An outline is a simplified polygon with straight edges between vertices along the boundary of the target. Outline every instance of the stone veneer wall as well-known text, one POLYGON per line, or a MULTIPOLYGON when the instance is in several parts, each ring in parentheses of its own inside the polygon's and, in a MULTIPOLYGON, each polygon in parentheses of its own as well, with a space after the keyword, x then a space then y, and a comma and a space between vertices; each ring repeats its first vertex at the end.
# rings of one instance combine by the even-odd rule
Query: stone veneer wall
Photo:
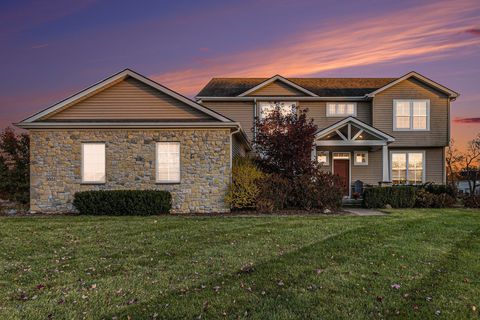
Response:
POLYGON ((31 188, 30 205, 32 211, 47 212, 70 212, 74 210, 72 203, 74 194, 79 191, 94 190, 135 189, 148 189, 167 190, 172 193, 173 201, 172 213, 184 213, 229 212, 228 206, 223 202, 230 178, 230 131, 226 129, 104 129, 56 129, 54 130, 31 130, 31 188), (178 141, 181 145, 181 184, 155 184, 155 145, 156 141, 178 141), (106 183, 101 185, 81 184, 81 142, 106 142, 106 183))

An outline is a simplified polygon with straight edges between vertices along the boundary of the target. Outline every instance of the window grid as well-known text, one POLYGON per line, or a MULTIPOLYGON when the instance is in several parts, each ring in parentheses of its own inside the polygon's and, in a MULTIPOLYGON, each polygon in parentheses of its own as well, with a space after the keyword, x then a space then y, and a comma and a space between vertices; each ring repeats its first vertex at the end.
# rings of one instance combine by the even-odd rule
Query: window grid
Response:
POLYGON ((82 183, 106 183, 106 160, 105 143, 82 143, 82 154, 81 175, 82 183))
POLYGON ((393 129, 396 131, 429 131, 429 100, 394 100, 394 110, 393 114, 394 120, 393 129))
POLYGON ((357 106, 356 103, 343 103, 339 102, 341 103, 327 103, 326 114, 327 117, 339 117, 356 116, 356 110, 357 106))
POLYGON ((424 152, 417 152, 414 151, 410 152, 391 152, 391 168, 392 184, 418 184, 423 183, 424 179, 425 161, 425 156, 424 152))
POLYGON ((156 147, 156 183, 180 183, 180 142, 157 142, 156 147))
POLYGON ((259 117, 260 119, 264 119, 268 117, 275 109, 278 109, 283 116, 286 116, 291 114, 295 112, 297 106, 296 102, 285 102, 265 101, 262 101, 258 102, 259 117))

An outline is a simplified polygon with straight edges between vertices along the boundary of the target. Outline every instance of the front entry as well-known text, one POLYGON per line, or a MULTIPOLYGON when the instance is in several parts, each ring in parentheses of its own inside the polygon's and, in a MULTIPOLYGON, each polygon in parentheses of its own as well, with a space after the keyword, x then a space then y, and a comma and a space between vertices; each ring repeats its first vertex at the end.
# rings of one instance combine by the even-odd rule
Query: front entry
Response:
POLYGON ((338 176, 340 177, 340 181, 344 191, 344 196, 349 196, 349 174, 350 160, 346 159, 334 159, 333 162, 333 173, 338 176))

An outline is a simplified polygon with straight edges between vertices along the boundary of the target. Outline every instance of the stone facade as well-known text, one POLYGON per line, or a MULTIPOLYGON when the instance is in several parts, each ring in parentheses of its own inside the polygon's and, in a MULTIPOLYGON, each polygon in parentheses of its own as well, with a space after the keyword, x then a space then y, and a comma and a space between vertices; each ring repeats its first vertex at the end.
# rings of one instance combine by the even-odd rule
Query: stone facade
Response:
POLYGON ((229 212, 224 200, 231 174, 230 163, 230 129, 57 129, 55 130, 31 130, 31 198, 30 203, 32 212, 70 212, 75 210, 72 204, 74 194, 79 191, 95 190, 146 189, 167 190, 172 193, 173 201, 172 213, 184 213, 229 212), (155 145, 156 141, 180 141, 181 165, 181 182, 177 184, 157 184, 155 180, 155 145), (97 185, 81 183, 81 142, 106 142, 106 183, 97 185))

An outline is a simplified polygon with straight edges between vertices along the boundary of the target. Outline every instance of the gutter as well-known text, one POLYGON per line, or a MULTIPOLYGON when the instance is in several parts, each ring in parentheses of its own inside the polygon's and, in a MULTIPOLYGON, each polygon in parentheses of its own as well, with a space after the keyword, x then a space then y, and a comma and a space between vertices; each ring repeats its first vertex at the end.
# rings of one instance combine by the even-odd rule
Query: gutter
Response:
POLYGON ((210 101, 246 101, 265 100, 286 101, 365 101, 370 99, 366 96, 359 96, 337 97, 306 97, 290 96, 278 97, 266 96, 244 97, 207 97, 199 96, 194 98, 201 102, 210 101))
POLYGON ((237 128, 240 124, 237 122, 20 122, 18 123, 14 123, 15 126, 25 129, 51 129, 84 128, 116 128, 120 129, 131 128, 200 128, 204 127, 211 128, 237 128))

